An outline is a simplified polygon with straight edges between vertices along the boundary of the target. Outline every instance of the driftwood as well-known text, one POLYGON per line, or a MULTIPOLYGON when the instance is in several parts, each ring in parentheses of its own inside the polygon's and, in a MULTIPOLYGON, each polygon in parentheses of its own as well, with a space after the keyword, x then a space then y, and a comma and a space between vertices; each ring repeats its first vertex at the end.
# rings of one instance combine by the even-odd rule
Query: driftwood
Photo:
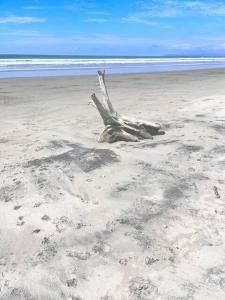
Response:
POLYGON ((140 120, 135 120, 128 118, 120 116, 115 110, 110 102, 105 82, 105 71, 98 71, 98 78, 101 91, 103 95, 102 99, 100 101, 95 94, 92 94, 91 97, 101 116, 103 120, 105 127, 99 138, 99 142, 105 142, 112 143, 118 141, 129 141, 136 142, 142 139, 153 139, 152 135, 164 134, 164 132, 160 131, 161 125, 157 123, 153 123, 140 120))

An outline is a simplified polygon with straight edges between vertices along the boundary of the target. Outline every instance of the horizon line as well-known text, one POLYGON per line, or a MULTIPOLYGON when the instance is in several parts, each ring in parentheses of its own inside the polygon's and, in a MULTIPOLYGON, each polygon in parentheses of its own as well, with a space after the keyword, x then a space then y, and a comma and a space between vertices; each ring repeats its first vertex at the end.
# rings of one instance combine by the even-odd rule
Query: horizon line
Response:
POLYGON ((185 55, 175 54, 155 55, 105 55, 97 54, 99 55, 83 54, 39 54, 35 53, 31 54, 27 54, 9 53, 10 54, 4 53, 0 53, 0 56, 47 56, 51 57, 55 56, 60 57, 104 57, 108 58, 107 57, 113 58, 111 57, 120 58, 118 57, 125 58, 130 58, 128 57, 135 58, 154 58, 158 57, 160 58, 165 57, 193 58, 200 58, 198 57, 207 58, 217 58, 225 57, 225 55, 203 55, 199 54, 193 55, 185 55))

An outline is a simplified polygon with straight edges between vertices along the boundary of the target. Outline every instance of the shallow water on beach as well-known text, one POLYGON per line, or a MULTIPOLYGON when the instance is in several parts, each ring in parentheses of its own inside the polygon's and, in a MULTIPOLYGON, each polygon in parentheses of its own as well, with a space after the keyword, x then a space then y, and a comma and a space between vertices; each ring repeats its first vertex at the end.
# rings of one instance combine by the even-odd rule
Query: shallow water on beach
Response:
POLYGON ((188 70, 218 68, 225 68, 225 57, 107 57, 75 56, 56 56, 8 55, 0 55, 0 78, 21 77, 31 77, 54 76, 88 75, 96 74, 96 70, 100 69, 104 69, 111 74, 119 74, 153 72, 188 70))

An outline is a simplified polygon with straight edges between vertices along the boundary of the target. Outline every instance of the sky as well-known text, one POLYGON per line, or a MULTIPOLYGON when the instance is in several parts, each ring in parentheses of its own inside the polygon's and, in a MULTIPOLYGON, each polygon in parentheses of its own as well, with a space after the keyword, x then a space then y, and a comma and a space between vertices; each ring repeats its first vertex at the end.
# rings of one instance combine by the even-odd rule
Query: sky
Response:
POLYGON ((34 54, 79 55, 120 55, 141 56, 186 55, 225 56, 225 1, 209 0, 157 0, 57 0, 0 0, 0 54, 34 54))

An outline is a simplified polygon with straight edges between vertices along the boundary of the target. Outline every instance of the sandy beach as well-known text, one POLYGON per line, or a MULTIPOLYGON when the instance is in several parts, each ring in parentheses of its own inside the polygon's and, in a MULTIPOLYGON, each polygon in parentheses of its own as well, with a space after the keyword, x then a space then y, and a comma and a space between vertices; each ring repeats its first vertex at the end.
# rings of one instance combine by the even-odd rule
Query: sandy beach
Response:
POLYGON ((103 127, 102 121, 95 107, 89 104, 91 92, 101 95, 96 76, 0 79, 0 280, 0 300, 58 300, 62 299, 75 300, 225 300, 225 167, 225 69, 208 70, 121 75, 108 75, 106 78, 110 99, 120 114, 161 123, 166 134, 135 143, 120 142, 112 144, 96 142, 103 127))

